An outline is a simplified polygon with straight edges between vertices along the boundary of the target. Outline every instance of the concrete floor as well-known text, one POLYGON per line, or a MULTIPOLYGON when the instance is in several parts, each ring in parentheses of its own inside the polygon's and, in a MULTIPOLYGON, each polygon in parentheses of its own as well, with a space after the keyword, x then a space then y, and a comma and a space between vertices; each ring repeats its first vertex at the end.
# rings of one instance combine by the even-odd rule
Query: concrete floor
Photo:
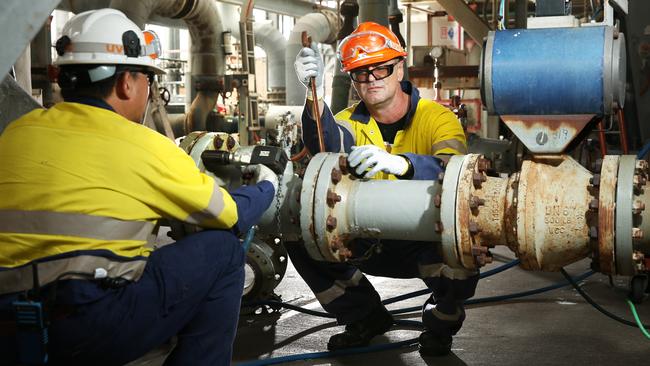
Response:
MULTIPOLYGON (((415 346, 367 354, 282 363, 294 365, 562 365, 648 365, 650 361, 650 340, 644 338, 639 329, 623 325, 607 318, 585 302, 577 292, 569 286, 561 289, 512 301, 469 306, 464 327, 454 339, 451 356, 422 359, 415 346)), ((297 354, 326 351, 328 337, 343 330, 331 320, 283 309, 277 313, 241 317, 235 347, 233 364, 246 365, 252 361, 297 354)), ((530 272, 514 268, 479 282, 476 298, 512 293, 546 286, 564 280, 560 273, 530 272)), ((627 291, 627 278, 616 278, 612 287, 607 276, 596 274, 583 281, 584 289, 601 305, 612 312, 627 319, 633 319, 630 309, 624 301, 627 291)), ((290 264, 286 274, 276 291, 286 303, 323 311, 311 292, 290 264)), ((384 299, 424 288, 421 280, 400 280, 377 277, 369 277, 384 299)), ((384 336, 375 338, 371 344, 402 341, 415 338, 420 334, 417 329, 396 326, 384 336)), ((485 269, 500 265, 515 257, 506 248, 495 251, 495 263, 485 269)), ((390 305, 389 310, 421 305, 425 297, 421 297, 390 305)), ((589 262, 585 260, 568 267, 568 272, 577 275, 589 270, 589 262)), ((650 300, 636 308, 644 323, 650 323, 650 300)), ((419 312, 414 312, 398 317, 402 319, 419 320, 419 312)))

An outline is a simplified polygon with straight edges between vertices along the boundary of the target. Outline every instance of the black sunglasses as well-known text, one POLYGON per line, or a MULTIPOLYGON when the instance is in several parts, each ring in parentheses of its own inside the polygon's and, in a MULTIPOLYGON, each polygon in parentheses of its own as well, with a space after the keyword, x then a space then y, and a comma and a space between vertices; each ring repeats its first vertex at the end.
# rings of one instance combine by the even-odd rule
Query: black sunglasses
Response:
POLYGON ((350 76, 352 80, 358 83, 369 83, 371 82, 369 78, 371 74, 374 78, 374 80, 381 80, 391 76, 394 70, 395 65, 399 64, 400 62, 391 64, 378 66, 371 69, 359 69, 350 71, 350 76))

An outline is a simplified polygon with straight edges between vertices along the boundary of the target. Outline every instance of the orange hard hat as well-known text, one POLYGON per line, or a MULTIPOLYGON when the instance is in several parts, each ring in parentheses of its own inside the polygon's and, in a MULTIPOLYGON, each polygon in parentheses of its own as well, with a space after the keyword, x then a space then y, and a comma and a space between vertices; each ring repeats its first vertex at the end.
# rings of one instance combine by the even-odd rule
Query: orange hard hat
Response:
POLYGON ((342 65, 342 71, 347 72, 353 69, 373 64, 380 63, 399 57, 403 57, 407 55, 400 43, 396 35, 386 27, 373 22, 365 22, 360 24, 352 33, 341 41, 337 50, 337 56, 342 65))

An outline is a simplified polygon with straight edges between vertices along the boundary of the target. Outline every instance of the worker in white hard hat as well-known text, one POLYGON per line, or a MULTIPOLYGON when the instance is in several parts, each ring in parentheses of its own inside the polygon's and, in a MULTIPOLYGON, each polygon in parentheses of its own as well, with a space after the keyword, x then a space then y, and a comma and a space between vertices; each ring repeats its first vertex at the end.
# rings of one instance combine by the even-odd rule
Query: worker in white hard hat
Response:
POLYGON ((74 365, 122 365, 175 338, 177 343, 166 361, 167 365, 229 365, 243 288, 245 256, 237 235, 247 231, 271 204, 277 185, 276 175, 264 166, 252 166, 253 184, 228 192, 216 184, 213 178, 200 172, 191 158, 166 137, 140 124, 144 116, 153 77, 164 72, 154 62, 160 50, 155 34, 141 30, 122 13, 109 8, 76 14, 63 28, 63 35, 56 43, 59 80, 64 101, 47 110, 37 109, 12 122, 0 137, 0 335, 0 364, 35 364, 44 363, 74 365), (147 244, 160 219, 170 219, 201 226, 204 230, 157 249, 147 244), (22 319, 33 319, 27 327, 22 319))

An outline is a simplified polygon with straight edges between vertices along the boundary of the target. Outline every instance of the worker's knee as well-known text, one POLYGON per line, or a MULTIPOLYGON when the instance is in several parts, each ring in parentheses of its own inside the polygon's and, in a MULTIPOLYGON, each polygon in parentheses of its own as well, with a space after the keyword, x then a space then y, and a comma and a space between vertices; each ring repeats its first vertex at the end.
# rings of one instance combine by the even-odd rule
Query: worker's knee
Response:
MULTIPOLYGON (((239 240, 232 232, 224 230, 205 230, 182 239, 170 246, 170 253, 164 253, 170 256, 182 255, 190 261, 189 265, 198 263, 215 264, 221 266, 229 264, 235 266, 239 265, 243 266, 244 260, 244 255, 242 247, 239 240)), ((163 247, 157 252, 165 250, 168 247, 163 247)))

